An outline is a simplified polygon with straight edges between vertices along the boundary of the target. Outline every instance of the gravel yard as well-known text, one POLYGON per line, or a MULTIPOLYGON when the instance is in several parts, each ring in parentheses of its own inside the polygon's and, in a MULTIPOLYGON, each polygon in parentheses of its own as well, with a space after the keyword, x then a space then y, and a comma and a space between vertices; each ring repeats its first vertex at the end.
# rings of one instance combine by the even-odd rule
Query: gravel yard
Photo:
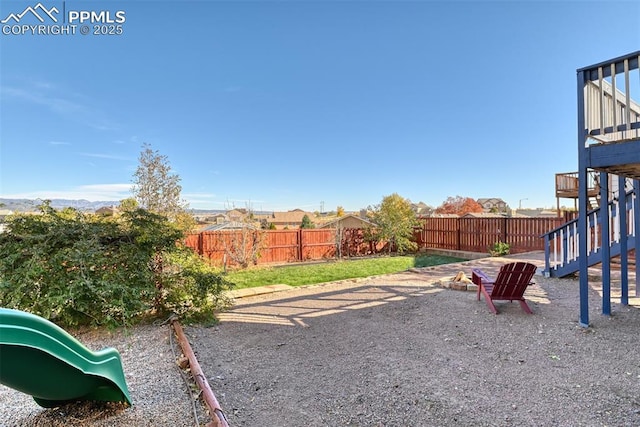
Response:
MULTIPOLYGON (((613 303, 613 317, 601 316, 597 281, 590 297, 591 327, 585 330, 578 325, 578 281, 574 279, 550 279, 535 275, 536 282, 525 294, 535 314, 527 316, 517 303, 497 303, 500 314, 494 316, 473 292, 444 289, 434 282, 478 266, 491 276, 509 259, 490 258, 410 272, 303 288, 239 299, 233 309, 222 314, 219 326, 185 328, 210 385, 222 407, 231 426, 493 426, 640 426, 640 359, 636 353, 640 314, 635 297, 629 308, 613 303)), ((30 397, 0 386, 0 424, 12 426, 112 425, 155 426, 196 426, 188 390, 174 362, 167 326, 140 326, 127 331, 88 333, 77 338, 92 348, 112 346, 120 350, 134 406, 128 409, 87 404, 48 410, 37 407, 30 397)), ((201 424, 209 421, 200 402, 196 402, 201 424)), ((538 254, 530 260, 540 265, 538 254)))

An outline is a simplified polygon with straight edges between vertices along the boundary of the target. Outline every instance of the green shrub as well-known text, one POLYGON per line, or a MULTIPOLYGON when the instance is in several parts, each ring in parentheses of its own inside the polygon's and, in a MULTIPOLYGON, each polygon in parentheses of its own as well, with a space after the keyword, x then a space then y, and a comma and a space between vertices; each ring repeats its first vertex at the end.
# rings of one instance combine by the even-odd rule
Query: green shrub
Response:
POLYGON ((510 253, 510 246, 509 244, 505 242, 497 241, 489 250, 490 255, 494 257, 497 257, 507 255, 510 253))
POLYGON ((183 254, 189 250, 176 243, 184 236, 166 217, 138 209, 126 212, 116 218, 106 218, 82 213, 72 209, 57 211, 44 203, 40 215, 15 215, 6 220, 6 231, 0 234, 0 306, 28 311, 66 326, 85 324, 98 325, 115 325, 131 323, 148 314, 163 315, 181 306, 180 314, 199 311, 211 314, 213 305, 219 302, 219 294, 232 285, 211 271, 195 272, 198 261, 204 265, 204 261, 192 259, 184 267, 179 264, 188 258, 183 254), (208 299, 205 294, 213 296, 208 299))
POLYGON ((166 277, 168 283, 163 301, 163 311, 177 314, 187 321, 198 321, 205 320, 209 321, 214 318, 214 311, 230 306, 231 300, 225 296, 224 291, 231 289, 234 285, 223 277, 217 270, 202 260, 203 259, 189 248, 182 246, 168 256, 168 262, 172 266, 166 277))

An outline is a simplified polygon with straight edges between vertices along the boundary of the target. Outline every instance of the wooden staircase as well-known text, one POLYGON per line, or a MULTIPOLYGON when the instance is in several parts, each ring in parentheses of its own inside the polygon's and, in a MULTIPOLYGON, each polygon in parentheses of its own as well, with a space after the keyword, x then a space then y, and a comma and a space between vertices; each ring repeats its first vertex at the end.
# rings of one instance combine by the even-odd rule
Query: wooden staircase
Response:
MULTIPOLYGON (((578 172, 570 172, 568 173, 557 173, 555 176, 555 194, 557 201, 557 207, 559 213, 560 211, 560 199, 573 199, 574 210, 577 210, 577 204, 579 188, 578 172)), ((600 188, 598 180, 598 172, 594 170, 590 170, 587 175, 587 184, 588 208, 590 211, 599 207, 600 192, 600 188)))
MULTIPOLYGON (((608 255, 610 259, 618 256, 624 251, 631 251, 635 246, 635 224, 632 220, 628 226, 620 227, 619 212, 623 209, 627 218, 635 219, 635 196, 633 190, 627 192, 622 207, 619 200, 614 199, 609 202, 607 208, 608 215, 603 215, 602 209, 592 209, 587 212, 587 222, 588 226, 587 245, 588 250, 587 261, 588 267, 601 263, 603 259, 602 236, 603 230, 610 234, 608 255)), ((580 264, 579 253, 579 244, 580 234, 578 230, 578 217, 543 235, 545 252, 545 268, 543 273, 548 277, 564 277, 578 272, 580 264)))
MULTIPOLYGON (((640 225, 640 114, 640 89, 637 78, 640 68, 640 50, 629 54, 577 69, 578 185, 578 219, 575 225, 569 224, 545 236, 547 260, 545 266, 547 275, 562 276, 578 271, 580 296, 580 326, 589 327, 589 266, 601 261, 602 278, 601 282, 602 314, 611 315, 611 258, 620 254, 620 301, 623 306, 629 304, 629 277, 628 250, 632 248, 640 253, 640 243, 635 237, 640 225), (589 211, 588 178, 590 170, 600 171, 599 182, 602 206, 596 210, 589 211), (609 176, 618 176, 617 184, 609 190, 609 176), (633 188, 633 195, 627 191, 628 182, 633 188)), ((636 294, 640 296, 640 269, 636 262, 636 294)))

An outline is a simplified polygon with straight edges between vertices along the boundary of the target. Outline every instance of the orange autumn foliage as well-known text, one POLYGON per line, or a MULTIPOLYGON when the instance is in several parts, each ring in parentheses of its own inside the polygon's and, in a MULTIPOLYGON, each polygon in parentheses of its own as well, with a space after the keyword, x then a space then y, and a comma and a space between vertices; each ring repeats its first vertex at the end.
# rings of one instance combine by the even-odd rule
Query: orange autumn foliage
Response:
POLYGON ((470 213, 478 213, 483 212, 482 206, 472 198, 459 196, 452 197, 450 196, 436 209, 436 213, 441 214, 455 214, 461 216, 470 213))

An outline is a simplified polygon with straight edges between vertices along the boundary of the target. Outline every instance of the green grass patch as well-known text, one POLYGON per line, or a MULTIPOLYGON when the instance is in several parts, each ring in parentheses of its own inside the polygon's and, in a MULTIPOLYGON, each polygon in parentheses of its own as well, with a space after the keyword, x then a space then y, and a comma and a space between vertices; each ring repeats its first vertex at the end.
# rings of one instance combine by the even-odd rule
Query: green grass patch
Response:
POLYGON ((297 286, 320 283, 385 274, 398 273, 413 267, 424 267, 466 261, 463 259, 447 256, 433 255, 421 255, 417 256, 404 256, 382 257, 352 260, 332 261, 322 263, 272 267, 260 267, 228 272, 225 278, 235 284, 237 289, 279 284, 297 286))

